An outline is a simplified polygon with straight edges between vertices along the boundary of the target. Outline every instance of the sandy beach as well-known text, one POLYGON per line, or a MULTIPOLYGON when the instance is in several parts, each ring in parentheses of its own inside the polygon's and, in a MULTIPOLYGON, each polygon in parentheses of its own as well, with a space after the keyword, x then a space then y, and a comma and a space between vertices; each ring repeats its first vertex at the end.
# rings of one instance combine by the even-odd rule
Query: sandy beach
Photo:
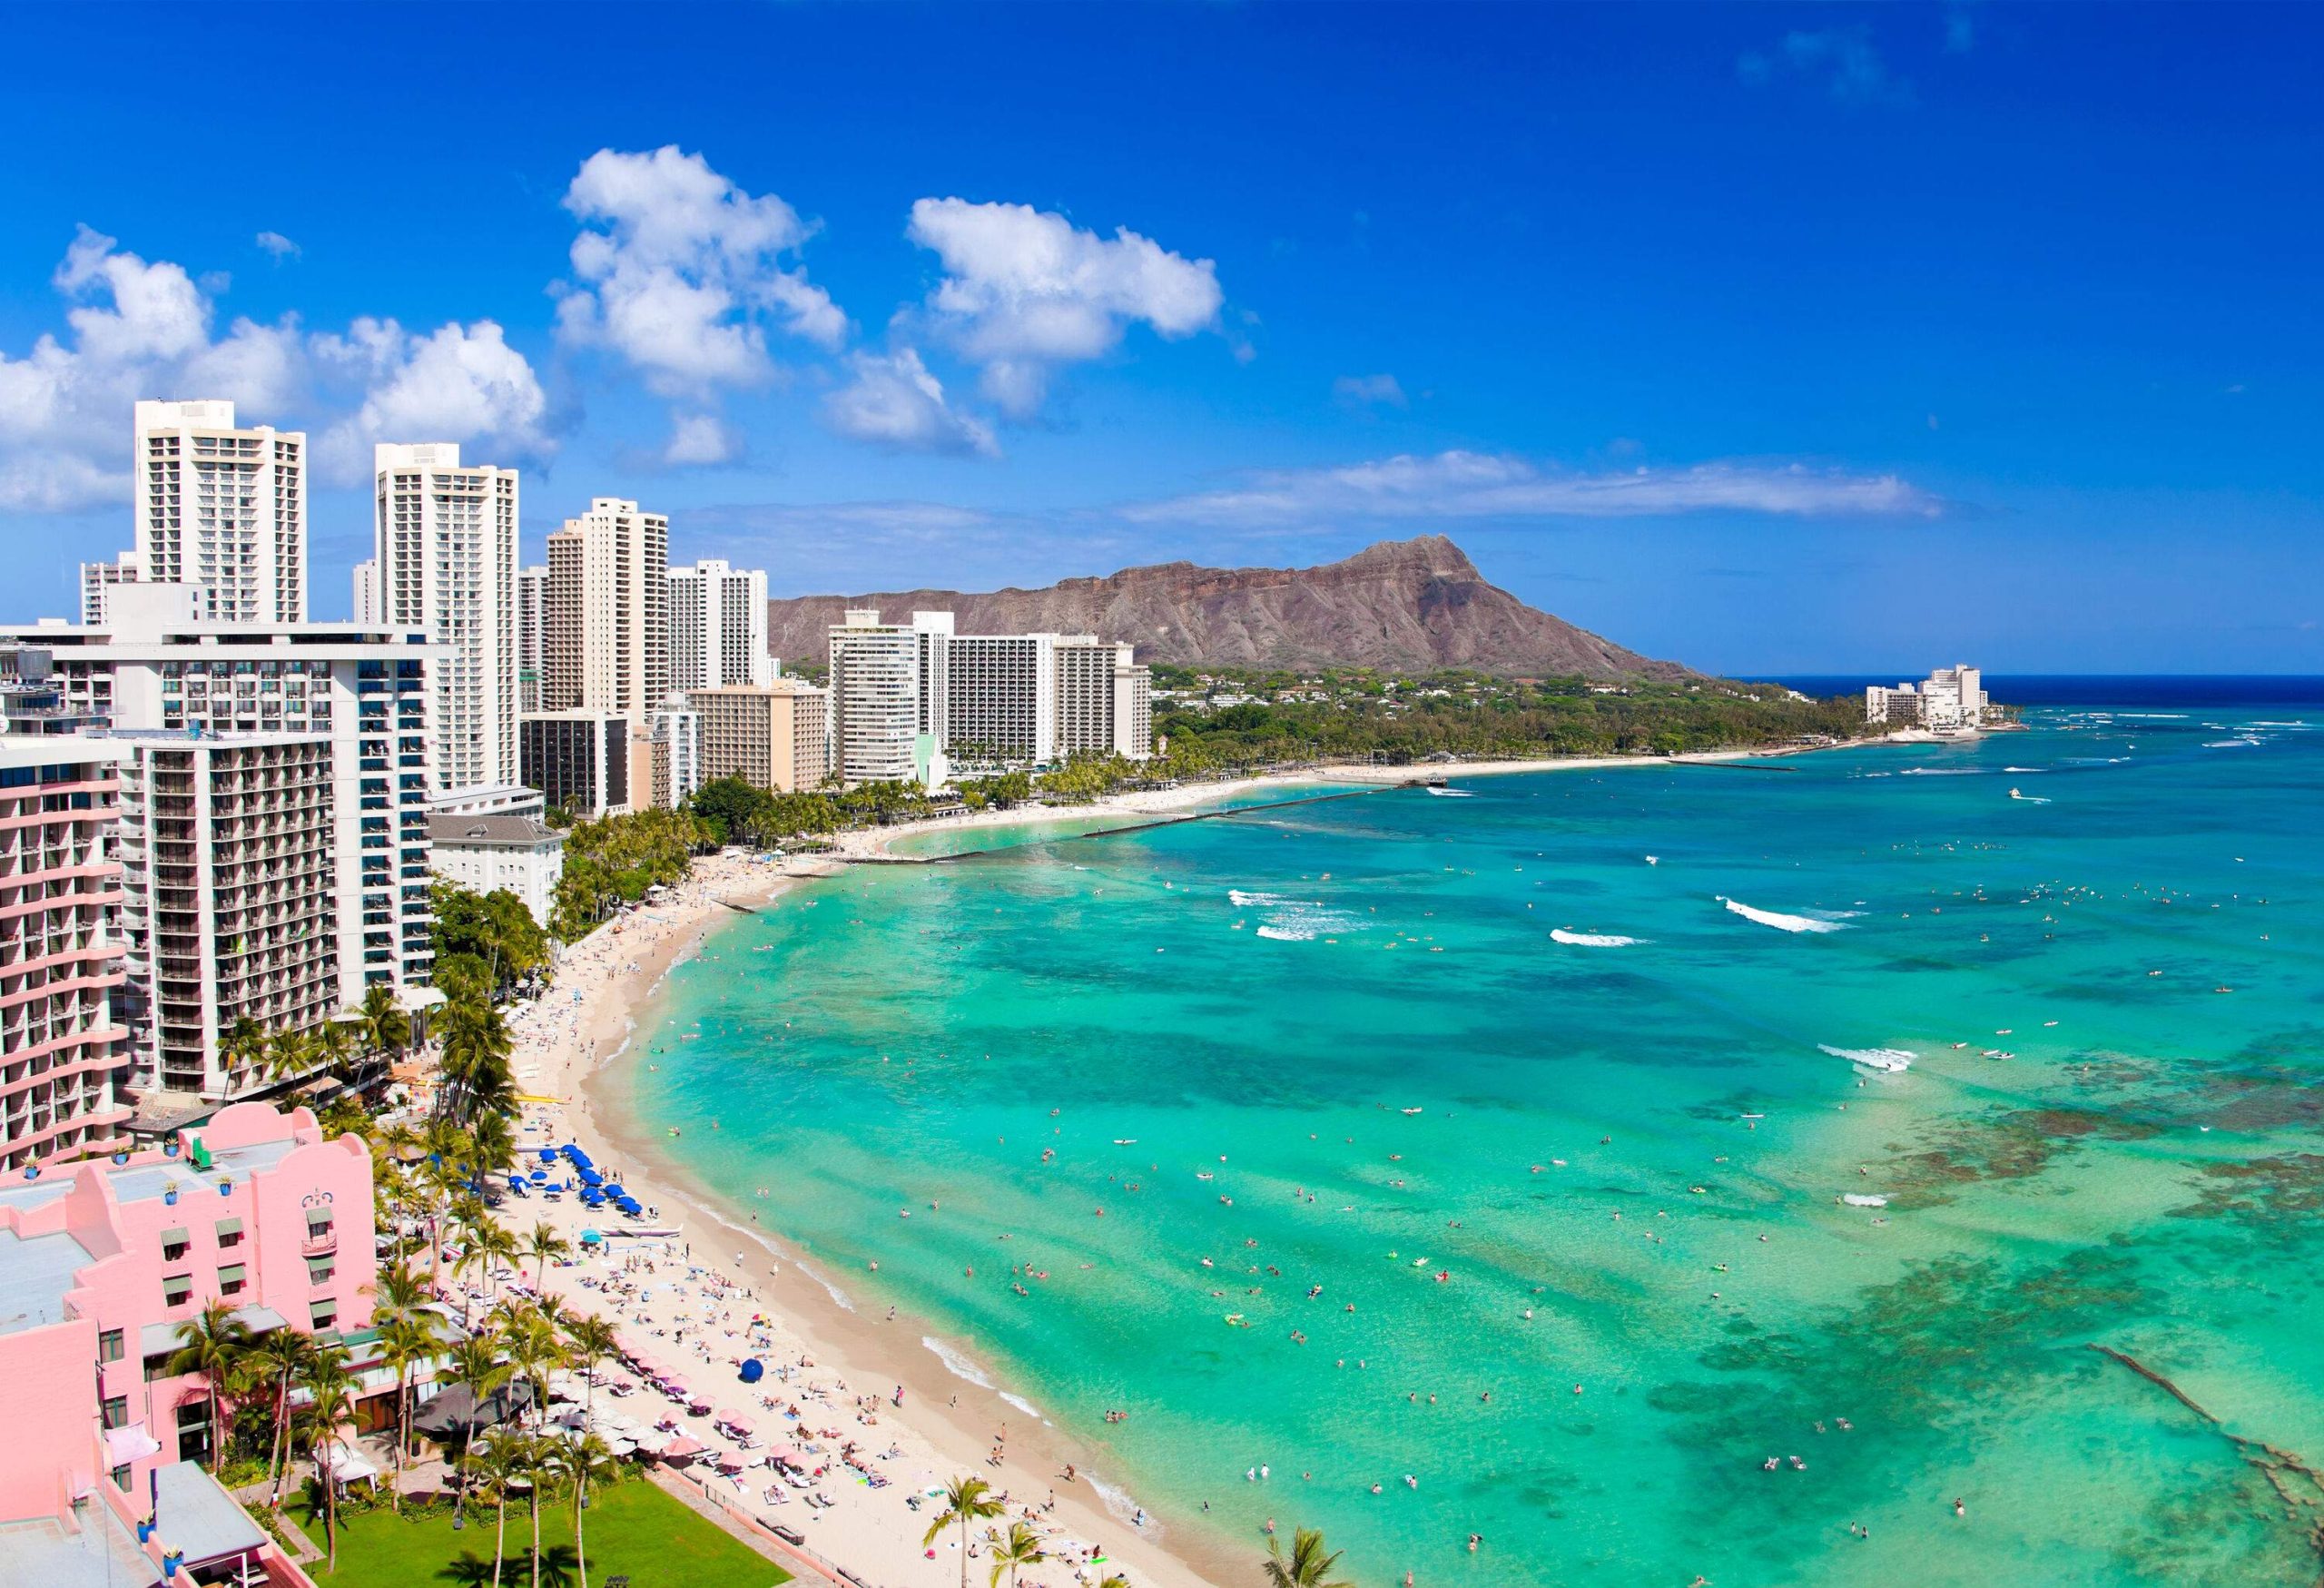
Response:
MULTIPOLYGON (((541 1146, 576 1142, 654 1212, 637 1222, 576 1202, 510 1198, 499 1214, 521 1236, 544 1218, 577 1244, 582 1228, 647 1228, 675 1232, 665 1240, 612 1235, 606 1255, 550 1266, 546 1287, 573 1310, 602 1314, 712 1403, 713 1415, 734 1413, 755 1436, 748 1462, 773 1445, 796 1445, 831 1470, 805 1490, 790 1489, 765 1465, 722 1477, 707 1456, 689 1469, 734 1508, 802 1534, 816 1559, 793 1556, 798 1575, 836 1582, 825 1561, 872 1588, 936 1588, 960 1581, 958 1527, 926 1552, 920 1540, 942 1504, 925 1494, 962 1472, 983 1477, 1009 1499, 1009 1521, 1033 1521, 1063 1552, 1022 1574, 1028 1588, 1095 1583, 1112 1571, 1157 1588, 1247 1579, 1262 1544, 1242 1552, 1152 1517, 1134 1524, 1135 1502, 1098 1493, 1086 1448, 990 1388, 953 1376, 922 1342, 931 1327, 855 1297, 843 1306, 823 1281, 845 1290, 849 1275, 810 1276, 775 1235, 734 1222, 624 1118, 622 1064, 609 1067, 667 969, 731 913, 727 904, 757 905, 830 863, 774 865, 729 854, 699 863, 687 884, 568 949, 553 990, 511 1019, 517 1086, 526 1098, 518 1141, 528 1158, 541 1146), (840 1461, 850 1440, 861 1466, 890 1480, 877 1489, 840 1461), (760 1358, 769 1376, 755 1386, 738 1382, 742 1358, 760 1358)), ((641 1383, 632 1394, 596 1401, 649 1426, 666 1417, 714 1451, 735 1451, 737 1443, 641 1383)), ((979 1548, 970 1572, 980 1583, 988 1570, 979 1548)), ((606 1376, 639 1379, 615 1362, 606 1376)))

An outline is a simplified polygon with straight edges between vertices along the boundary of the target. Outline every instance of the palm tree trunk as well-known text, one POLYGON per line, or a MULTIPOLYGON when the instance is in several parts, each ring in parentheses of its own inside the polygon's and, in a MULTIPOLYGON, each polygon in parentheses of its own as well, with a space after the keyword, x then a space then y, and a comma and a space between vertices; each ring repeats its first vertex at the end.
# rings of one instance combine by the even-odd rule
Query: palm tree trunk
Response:
POLYGON ((406 1445, 404 1421, 405 1412, 405 1374, 409 1369, 399 1368, 397 1387, 397 1399, 391 1424, 391 1435, 395 1441, 394 1461, 391 1480, 391 1511, 400 1515, 400 1483, 403 1473, 406 1445))
POLYGON ((222 1424, 222 1403, 214 1377, 210 1386, 211 1435, 211 1468, 213 1477, 222 1470, 223 1440, 222 1424))
MULTIPOLYGON (((583 1531, 586 1504, 586 1474, 585 1470, 576 1478, 575 1517, 578 1588, 587 1588, 586 1553, 583 1531)), ((583 1458, 586 1466, 586 1455, 583 1458)))
POLYGON ((275 1437, 270 1458, 271 1483, 270 1511, 275 1512, 281 1509, 282 1485, 287 1476, 289 1461, 292 1453, 289 1443, 287 1397, 290 1370, 286 1365, 279 1387, 275 1437))
POLYGON ((539 1517, 539 1498, 541 1477, 537 1470, 529 1491, 533 1537, 532 1542, 531 1588, 539 1588, 540 1560, 539 1517))
POLYGON ((493 1578, 493 1588, 500 1588, 502 1563, 505 1554, 505 1494, 497 1503, 497 1524, 493 1578))
POLYGON ((969 1521, 964 1514, 960 1521, 960 1527, 962 1537, 960 1555, 960 1568, 961 1588, 967 1588, 968 1581, 968 1570, 969 1521))
MULTIPOLYGON (((336 1478, 326 1471, 323 1475, 326 1502, 327 1540, 328 1549, 327 1570, 335 1574, 336 1562, 336 1478)), ((320 1459, 317 1465, 321 1466, 320 1459)))

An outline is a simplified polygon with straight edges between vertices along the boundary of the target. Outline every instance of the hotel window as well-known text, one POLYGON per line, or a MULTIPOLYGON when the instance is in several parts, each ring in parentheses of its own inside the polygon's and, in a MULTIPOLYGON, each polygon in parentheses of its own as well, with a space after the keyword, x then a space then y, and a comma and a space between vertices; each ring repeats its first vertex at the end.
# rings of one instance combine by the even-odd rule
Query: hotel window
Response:
POLYGON ((184 1259, 190 1248, 190 1237, 187 1228, 178 1228, 162 1231, 162 1257, 164 1262, 174 1263, 184 1259))
POLYGON ((309 1210, 307 1217, 308 1236, 310 1239, 327 1238, 333 1229, 333 1216, 330 1209, 318 1208, 309 1210))
POLYGON ((215 1230, 218 1247, 225 1248, 240 1246, 243 1238, 242 1221, 238 1218, 217 1220, 215 1230))
POLYGON ((121 1360, 124 1355, 123 1331, 120 1329, 110 1329, 100 1332, 98 1343, 100 1363, 110 1363, 121 1360))
POLYGON ((192 1287, 191 1276, 165 1277, 162 1282, 164 1307, 172 1307, 182 1305, 189 1299, 192 1287))
POLYGON ((310 1303, 310 1327, 317 1330, 328 1329, 335 1326, 337 1315, 335 1299, 324 1299, 310 1303))
POLYGON ((125 1464, 111 1469, 109 1475, 118 1489, 124 1493, 128 1492, 131 1486, 132 1468, 125 1464))
POLYGON ((102 1404, 103 1425, 107 1430, 117 1429, 125 1425, 128 1420, 127 1399, 125 1396, 116 1396, 104 1398, 102 1404))
POLYGON ((167 1368, 172 1354, 164 1352, 148 1356, 143 1358, 143 1378, 148 1384, 172 1376, 167 1368))
POLYGON ((218 1275, 221 1296, 231 1297, 239 1294, 246 1288, 246 1268, 243 1264, 221 1266, 218 1275))
POLYGON ((308 1258, 307 1262, 310 1283, 317 1285, 330 1282, 335 1271, 335 1258, 331 1257, 308 1258))

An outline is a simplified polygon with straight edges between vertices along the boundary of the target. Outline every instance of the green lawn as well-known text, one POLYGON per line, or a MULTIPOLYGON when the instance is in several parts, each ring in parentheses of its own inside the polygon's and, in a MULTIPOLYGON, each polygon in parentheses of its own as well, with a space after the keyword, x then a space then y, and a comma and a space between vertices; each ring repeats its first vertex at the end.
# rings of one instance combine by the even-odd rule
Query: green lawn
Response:
MULTIPOLYGON (((586 1525, 589 1583, 598 1588, 615 1574, 627 1573, 633 1588, 767 1588, 788 1580, 789 1573, 641 1477, 606 1490, 593 1489, 586 1525)), ((456 1534, 442 1511, 419 1520, 400 1518, 386 1509, 340 1521, 336 1575, 315 1562, 308 1570, 324 1588, 423 1588, 433 1583, 487 1584, 491 1582, 496 1514, 487 1506, 470 1510, 467 1528, 456 1534)), ((543 1588, 567 1588, 576 1583, 570 1501, 542 1508, 543 1588)), ((530 1588, 528 1512, 514 1504, 507 1510, 507 1553, 500 1575, 503 1588, 530 1588)), ((322 1521, 299 1513, 298 1521, 319 1547, 324 1543, 322 1521)))

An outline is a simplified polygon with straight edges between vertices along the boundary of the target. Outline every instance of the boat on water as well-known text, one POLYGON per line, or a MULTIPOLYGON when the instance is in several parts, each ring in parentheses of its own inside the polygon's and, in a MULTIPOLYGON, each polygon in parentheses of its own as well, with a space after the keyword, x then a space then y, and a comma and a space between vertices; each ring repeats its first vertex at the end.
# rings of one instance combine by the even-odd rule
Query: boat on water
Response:
POLYGON ((1649 854, 1643 857, 1646 863, 1651 866, 1659 864, 1659 855, 1649 854))
POLYGON ((1440 783, 1432 783, 1425 785, 1427 794, 1433 796, 1443 797, 1472 797, 1472 791, 1456 790, 1440 783))

